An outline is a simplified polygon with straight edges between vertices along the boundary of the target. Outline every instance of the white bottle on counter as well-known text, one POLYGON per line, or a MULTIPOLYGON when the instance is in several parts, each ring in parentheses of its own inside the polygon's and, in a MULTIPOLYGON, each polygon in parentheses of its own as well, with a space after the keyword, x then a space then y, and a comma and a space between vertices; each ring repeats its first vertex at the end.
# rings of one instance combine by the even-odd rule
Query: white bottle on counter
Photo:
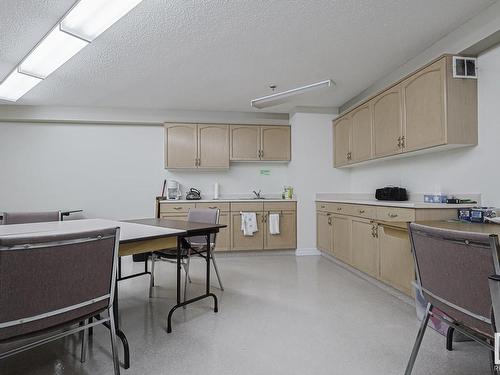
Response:
POLYGON ((214 183, 214 195, 213 199, 216 200, 220 199, 219 198, 219 185, 216 181, 216 183, 214 183))

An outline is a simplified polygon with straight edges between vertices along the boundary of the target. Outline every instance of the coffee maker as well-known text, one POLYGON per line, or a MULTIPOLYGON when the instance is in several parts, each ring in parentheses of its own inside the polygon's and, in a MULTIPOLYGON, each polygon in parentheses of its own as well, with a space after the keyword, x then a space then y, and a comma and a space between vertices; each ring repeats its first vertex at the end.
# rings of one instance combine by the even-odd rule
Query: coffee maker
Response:
POLYGON ((177 181, 173 180, 168 180, 167 183, 167 199, 170 200, 179 200, 182 195, 180 189, 180 185, 177 181))

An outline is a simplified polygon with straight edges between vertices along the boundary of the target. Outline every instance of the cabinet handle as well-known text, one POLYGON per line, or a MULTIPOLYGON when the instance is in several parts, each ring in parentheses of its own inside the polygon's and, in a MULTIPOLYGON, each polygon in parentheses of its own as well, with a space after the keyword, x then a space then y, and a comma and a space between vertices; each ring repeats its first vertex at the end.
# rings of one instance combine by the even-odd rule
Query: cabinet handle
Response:
POLYGON ((361 214, 365 213, 365 212, 364 208, 362 211, 360 208, 359 213, 361 214))
POLYGON ((264 157, 264 152, 265 151, 261 150, 261 156, 260 154, 261 158, 264 157))
POLYGON ((173 207, 174 210, 180 210, 183 208, 181 207, 173 207))
POLYGON ((401 144, 402 138, 400 137, 398 137, 398 145, 397 143, 398 148, 401 148, 402 146, 402 142, 401 144))
POLYGON ((207 208, 212 209, 217 209, 217 207, 215 206, 210 206, 207 208))
POLYGON ((341 207, 337 207, 337 211, 341 211, 343 209, 341 207))
POLYGON ((398 214, 388 213, 388 215, 390 218, 394 218, 398 217, 398 214))
POLYGON ((331 216, 328 216, 328 223, 331 227, 332 224, 332 221, 331 216))
POLYGON ((405 148, 405 136, 402 136, 401 139, 401 148, 405 148))
POLYGON ((322 208, 326 208, 326 206, 322 205, 323 206, 319 206, 322 208))

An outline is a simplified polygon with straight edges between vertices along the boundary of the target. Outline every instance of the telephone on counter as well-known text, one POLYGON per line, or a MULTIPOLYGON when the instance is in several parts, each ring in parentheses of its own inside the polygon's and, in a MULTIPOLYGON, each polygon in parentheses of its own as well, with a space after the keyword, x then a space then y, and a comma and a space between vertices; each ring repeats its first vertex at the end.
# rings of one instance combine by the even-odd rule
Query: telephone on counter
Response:
POLYGON ((193 188, 192 188, 187 192, 186 196, 186 200, 201 200, 201 191, 197 189, 193 188))

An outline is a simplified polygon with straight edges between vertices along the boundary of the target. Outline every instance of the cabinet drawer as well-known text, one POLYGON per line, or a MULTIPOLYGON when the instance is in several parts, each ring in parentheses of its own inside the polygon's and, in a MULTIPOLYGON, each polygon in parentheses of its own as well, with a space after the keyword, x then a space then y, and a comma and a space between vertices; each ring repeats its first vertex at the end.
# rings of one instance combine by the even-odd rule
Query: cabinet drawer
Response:
POLYGON ((160 206, 160 214, 163 213, 187 213, 191 208, 195 208, 195 203, 162 203, 160 206))
POLYGON ((379 220, 393 222, 410 222, 415 220, 415 209, 411 209, 394 207, 377 207, 377 219, 379 220))
POLYGON ((294 202, 264 202, 264 210, 267 211, 295 211, 296 209, 296 203, 294 202))
POLYGON ((334 205, 333 203, 323 202, 316 202, 316 209, 317 211, 332 212, 334 211, 334 205))
POLYGON ((203 202, 201 203, 196 203, 196 208, 218 209, 222 212, 228 212, 230 209, 230 203, 228 202, 203 202))
POLYGON ((351 211, 353 216, 363 217, 364 218, 375 219, 376 217, 376 207, 372 206, 364 205, 354 205, 350 208, 350 212, 351 211))
POLYGON ((343 204, 335 203, 336 204, 332 204, 332 206, 329 211, 336 214, 347 215, 354 215, 356 211, 354 207, 354 205, 347 204, 343 204))
POLYGON ((234 212, 244 211, 245 212, 262 212, 263 210, 264 205, 262 201, 258 202, 235 202, 231 203, 231 211, 234 212))

